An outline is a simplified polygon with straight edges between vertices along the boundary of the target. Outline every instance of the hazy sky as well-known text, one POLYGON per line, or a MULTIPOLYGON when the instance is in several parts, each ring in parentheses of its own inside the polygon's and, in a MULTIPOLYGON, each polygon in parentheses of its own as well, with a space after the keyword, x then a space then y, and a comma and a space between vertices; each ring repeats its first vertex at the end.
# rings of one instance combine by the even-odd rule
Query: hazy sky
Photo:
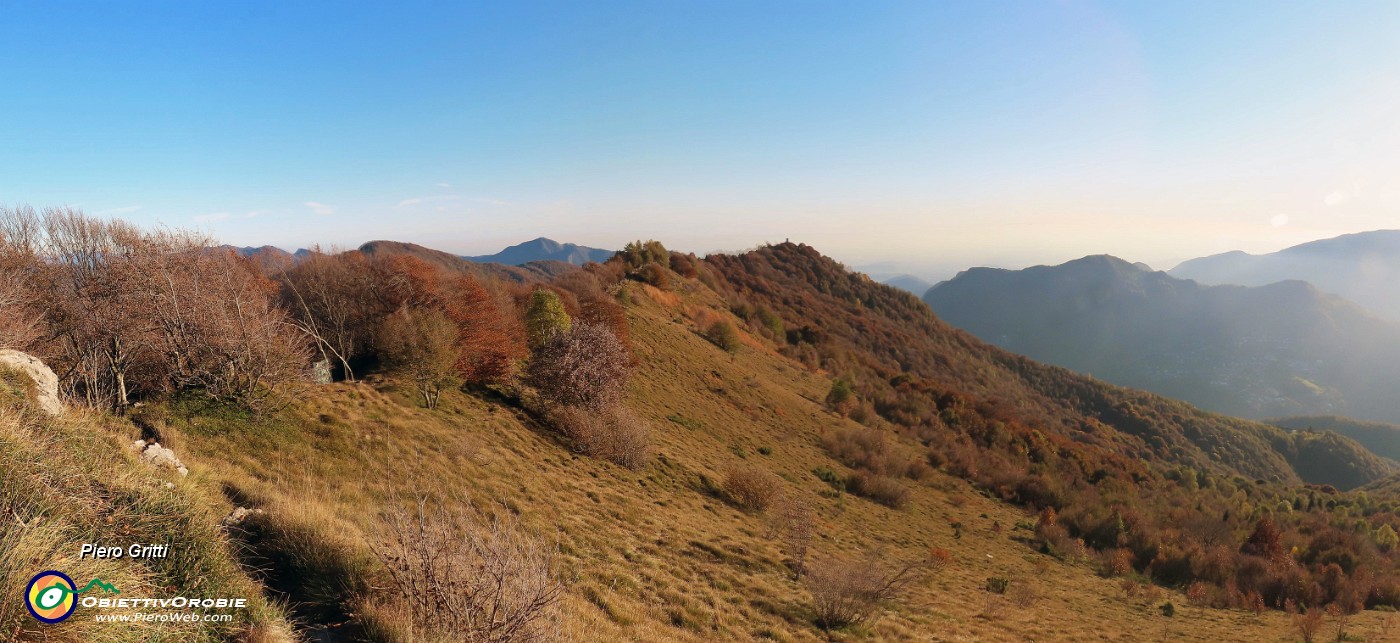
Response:
POLYGON ((1400 2, 752 2, 375 3, 348 9, 339 2, 0 2, 0 202, 79 206, 90 212, 208 230, 228 243, 294 247, 392 238, 474 255, 541 235, 605 248, 648 236, 685 250, 743 249, 765 241, 802 240, 854 266, 890 260, 934 278, 971 264, 1019 266, 1106 252, 1166 268, 1178 260, 1229 249, 1269 251, 1310 239, 1400 224, 1400 2))

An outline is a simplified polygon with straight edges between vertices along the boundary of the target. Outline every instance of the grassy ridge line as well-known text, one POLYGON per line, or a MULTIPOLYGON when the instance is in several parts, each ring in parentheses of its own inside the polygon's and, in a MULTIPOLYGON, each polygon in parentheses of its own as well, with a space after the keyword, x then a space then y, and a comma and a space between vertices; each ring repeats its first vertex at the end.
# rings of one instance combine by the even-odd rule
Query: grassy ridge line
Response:
POLYGON ((135 431, 126 421, 76 409, 54 420, 30 411, 11 375, 0 386, 0 538, 0 637, 9 640, 86 641, 290 641, 290 628, 280 609, 263 598, 261 588, 244 575, 217 523, 222 515, 219 499, 207 493, 198 472, 183 480, 141 465, 127 446, 135 431), (115 586, 127 598, 242 597, 249 599, 250 608, 235 612, 235 621, 226 624, 184 623, 96 624, 90 609, 82 608, 62 624, 42 625, 28 614, 20 598, 31 576, 51 568, 67 573, 80 587, 96 577, 115 586), (81 543, 122 546, 139 543, 171 544, 169 555, 166 559, 78 560, 81 543))

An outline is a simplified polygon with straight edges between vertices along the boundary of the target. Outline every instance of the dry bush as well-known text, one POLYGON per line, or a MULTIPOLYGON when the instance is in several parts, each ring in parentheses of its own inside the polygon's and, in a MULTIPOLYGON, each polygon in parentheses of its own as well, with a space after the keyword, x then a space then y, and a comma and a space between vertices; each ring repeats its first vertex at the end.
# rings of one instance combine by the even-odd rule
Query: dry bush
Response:
POLYGON ((877 475, 863 471, 859 471, 846 480, 846 487, 850 492, 895 509, 901 508, 907 503, 911 492, 897 480, 887 476, 877 475))
POLYGON ((26 276, 32 272, 25 257, 15 255, 6 247, 4 238, 0 236, 0 348, 11 348, 23 351, 31 351, 43 332, 40 323, 41 313, 31 305, 35 298, 26 276))
POLYGON ((806 572, 806 559, 816 528, 816 520, 815 513, 807 500, 793 494, 789 494, 782 497, 772 515, 768 537, 779 537, 791 558, 791 569, 795 578, 800 579, 806 572))
POLYGON ((165 230, 144 231, 120 220, 104 221, 67 208, 0 212, 0 229, 5 236, 0 264, 11 277, 16 269, 42 299, 44 331, 52 364, 69 396, 91 405, 126 410, 135 398, 176 388, 201 389, 213 398, 231 399, 257 409, 270 399, 287 400, 305 375, 309 360, 308 341, 277 304, 275 284, 261 276, 251 262, 230 252, 211 250, 212 240, 192 232, 165 230))
POLYGON ((506 517, 487 521, 470 509, 450 510, 419 497, 413 511, 395 509, 385 513, 375 551, 388 572, 400 602, 412 613, 415 633, 424 638, 435 636, 470 642, 542 641, 555 639, 556 611, 563 589, 552 567, 555 550, 522 531, 506 517))
POLYGON ((1305 643, 1313 643, 1323 624, 1323 611, 1315 606, 1303 612, 1293 614, 1291 622, 1305 643))
MULTIPOLYGON (((894 443, 886 431, 863 426, 836 430, 823 436, 823 446, 833 457, 853 468, 865 470, 875 474, 896 477, 908 477, 917 479, 928 475, 930 469, 924 460, 915 456, 904 448, 894 443)), ((845 380, 838 380, 833 386, 832 395, 836 392, 837 386, 845 380)))
POLYGON ((1203 581, 1198 580, 1189 585, 1186 592, 1186 596, 1189 603, 1202 608, 1206 606, 1209 600, 1209 585, 1203 581))
POLYGON ((902 562, 891 566, 882 565, 878 556, 872 553, 858 560, 839 558, 825 560, 811 566, 805 582, 813 597, 816 624, 825 629, 837 628, 868 621, 884 603, 899 598, 909 586, 917 582, 924 574, 927 564, 923 561, 902 562))
POLYGON ((1164 590, 1156 585, 1152 584, 1148 584, 1143 588, 1142 595, 1145 601, 1149 604, 1155 604, 1163 598, 1165 594, 1164 590))
POLYGON ((723 491, 736 505, 749 510, 762 511, 768 508, 782 491, 782 482, 776 475, 757 465, 746 463, 734 463, 727 468, 723 483, 723 491))
POLYGON ((651 457, 650 426, 625 407, 616 407, 599 411, 569 406, 555 409, 551 413, 552 424, 572 441, 575 449, 586 455, 606 460, 634 470, 644 467, 651 457))
POLYGON ((1104 575, 1110 577, 1126 576, 1133 571, 1134 556, 1131 550, 1120 548, 1100 553, 1101 570, 1104 575))
POLYGON ((1011 602, 1017 607, 1023 610, 1033 607, 1039 599, 1039 595, 1031 585, 1026 582, 1020 581, 1013 584, 1010 590, 1009 594, 1011 602))
POLYGON ((581 322, 575 324, 566 332, 555 333, 540 344, 530 362, 526 374, 528 383, 535 387, 549 406, 572 406, 599 411, 615 407, 623 398, 632 367, 629 353, 615 335, 602 325, 581 322))
POLYGON ((928 560, 929 569, 933 573, 940 573, 952 566, 955 562, 954 556, 949 550, 934 546, 930 548, 928 560))

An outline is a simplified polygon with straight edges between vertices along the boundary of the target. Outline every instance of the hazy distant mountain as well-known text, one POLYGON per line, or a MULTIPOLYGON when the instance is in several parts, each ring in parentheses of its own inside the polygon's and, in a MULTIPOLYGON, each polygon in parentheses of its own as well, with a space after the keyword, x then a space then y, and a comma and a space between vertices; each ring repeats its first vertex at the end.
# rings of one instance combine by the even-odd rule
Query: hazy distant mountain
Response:
POLYGON ((1340 236, 1303 244, 1269 254, 1253 255, 1238 251, 1189 260, 1172 269, 1170 275, 1210 284, 1262 285, 1290 279, 1306 281, 1325 291, 1340 295, 1390 319, 1400 320, 1400 289, 1393 287, 1400 279, 1400 230, 1381 230, 1340 236))
POLYGON ((917 276, 906 274, 896 276, 883 279, 882 283, 899 288, 920 297, 924 295, 933 284, 917 276))
POLYGON ((1400 326, 1382 319, 1341 298, 1324 293, 1302 281, 1287 281, 1260 287, 1209 286, 1142 269, 1111 256, 1091 256, 1054 267, 1040 266, 1018 271, 974 268, 932 288, 923 299, 945 320, 995 344, 1033 358, 1085 372, 1115 384, 1136 387, 1176 397, 1208 409, 1253 418, 1299 415, 1342 414, 1370 419, 1400 421, 1400 326))
POLYGON ((479 256, 467 256, 463 258, 473 262, 484 263, 498 263, 508 265, 520 265, 537 261, 558 261, 575 265, 582 265, 589 262, 603 262, 612 257, 615 251, 594 248, 567 243, 561 243, 542 237, 509 247, 496 254, 479 256))

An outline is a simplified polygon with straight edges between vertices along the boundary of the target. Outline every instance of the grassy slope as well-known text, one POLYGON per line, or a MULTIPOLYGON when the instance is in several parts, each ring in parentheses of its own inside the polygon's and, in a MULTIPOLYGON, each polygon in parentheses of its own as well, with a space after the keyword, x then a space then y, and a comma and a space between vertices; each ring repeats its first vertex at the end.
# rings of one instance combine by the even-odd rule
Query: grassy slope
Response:
MULTIPOLYGON (((826 636, 810 624, 806 592, 786 576, 783 553, 761 517, 735 510, 710 488, 726 465, 743 457, 772 469, 786 479, 789 491, 812 499, 820 515, 814 558, 875 547, 894 555, 919 556, 935 545, 952 551, 957 562, 865 630, 835 636, 897 640, 1292 640, 1286 615, 1189 609, 1180 595, 1167 596, 1179 607, 1176 618, 1162 618, 1154 605, 1122 598, 1116 580, 1099 579, 1087 564, 1070 565, 1042 556, 1023 543, 1012 526, 1028 517, 1019 510, 975 493, 965 482, 938 474, 915 490, 908 507, 898 512, 852 496, 829 497, 811 472, 816 466, 845 471, 817 445, 822 432, 847 422, 826 412, 820 403, 831 383, 752 343, 733 358, 700 338, 684 313, 687 305, 717 306, 710 293, 640 295, 633 285, 632 336, 640 362, 628 405, 652 422, 658 458, 639 473, 571 454, 555 437, 515 409, 453 392, 436 412, 416 408, 410 395, 389 385, 336 385, 321 388, 279 422, 247 424, 239 417, 202 413, 174 420, 196 474, 215 478, 244 503, 257 504, 304 523, 317 538, 332 540, 351 557, 366 555, 363 542, 389 487, 450 490, 488 511, 505 507, 519 513, 522 524, 559 543, 568 592, 564 607, 566 632, 576 640, 819 640, 826 636), (990 575, 1032 585, 1042 598, 1030 608, 1009 607, 993 618, 983 617, 989 595, 981 589, 990 575), (954 540, 951 521, 965 524, 964 537, 954 540), (1007 529, 993 534, 994 521, 1007 529)), ((1352 631, 1367 632, 1379 616, 1360 615, 1352 631)))
POLYGON ((184 479, 141 465, 128 445, 138 434, 127 421, 73 409, 56 420, 36 415, 13 395, 13 376, 6 376, 0 408, 0 639, 60 641, 286 641, 291 629, 280 610, 263 599, 262 589, 244 574, 218 524, 228 510, 201 471, 184 479), (124 597, 149 598, 224 596, 249 598, 251 607, 230 624, 97 624, 92 619, 92 611, 82 607, 63 624, 43 626, 29 616, 20 597, 32 574, 49 569, 64 571, 80 586, 97 577, 117 587, 124 597), (81 542, 125 547, 135 543, 170 543, 170 556, 162 560, 77 560, 81 542))

